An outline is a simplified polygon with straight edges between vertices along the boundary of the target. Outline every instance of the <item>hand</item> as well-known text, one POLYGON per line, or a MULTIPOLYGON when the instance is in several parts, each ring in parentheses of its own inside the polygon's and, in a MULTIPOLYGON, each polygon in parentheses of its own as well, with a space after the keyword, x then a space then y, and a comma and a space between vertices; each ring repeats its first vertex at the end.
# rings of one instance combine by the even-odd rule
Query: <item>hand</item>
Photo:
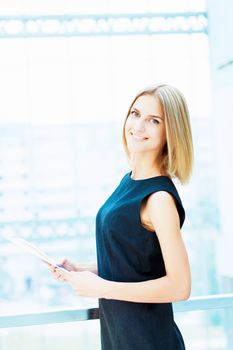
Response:
POLYGON ((89 271, 76 272, 72 271, 71 272, 60 270, 56 267, 54 269, 55 278, 58 280, 63 282, 66 281, 73 289, 79 296, 91 297, 96 298, 103 298, 108 288, 110 281, 105 280, 98 276, 94 273, 89 271))
POLYGON ((77 294, 81 296, 99 298, 103 298, 106 291, 110 282, 98 276, 94 273, 89 271, 84 271, 80 272, 70 272, 69 274, 65 274, 64 276, 65 280, 74 290, 77 294))
POLYGON ((77 271, 77 266, 69 260, 67 259, 63 259, 59 264, 58 262, 58 266, 60 266, 68 271, 77 271))
POLYGON ((92 272, 96 274, 98 274, 96 263, 82 263, 82 262, 75 264, 69 260, 67 259, 65 259, 59 263, 58 266, 60 266, 64 268, 69 271, 75 271, 79 272, 84 271, 88 271, 92 272))
POLYGON ((66 274, 70 273, 67 269, 67 272, 64 267, 60 265, 58 265, 62 267, 60 268, 57 266, 51 265, 50 263, 49 267, 50 265, 50 270, 52 274, 55 279, 61 282, 64 282, 65 280, 65 274, 68 273, 66 274))

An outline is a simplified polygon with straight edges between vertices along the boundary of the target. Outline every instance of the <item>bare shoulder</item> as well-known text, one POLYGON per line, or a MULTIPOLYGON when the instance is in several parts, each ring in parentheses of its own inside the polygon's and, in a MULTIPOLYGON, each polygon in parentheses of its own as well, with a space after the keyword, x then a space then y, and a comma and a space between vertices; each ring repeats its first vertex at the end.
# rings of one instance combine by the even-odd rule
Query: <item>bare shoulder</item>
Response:
POLYGON ((154 208, 154 207, 159 205, 174 206, 175 204, 175 200, 173 196, 173 195, 166 191, 159 191, 155 192, 148 197, 147 205, 150 207, 154 208))
POLYGON ((147 212, 148 218, 158 235, 162 232, 174 231, 174 228, 178 233, 179 227, 179 216, 176 205, 173 195, 166 191, 159 191, 150 195, 147 202, 147 206, 146 210, 147 212))

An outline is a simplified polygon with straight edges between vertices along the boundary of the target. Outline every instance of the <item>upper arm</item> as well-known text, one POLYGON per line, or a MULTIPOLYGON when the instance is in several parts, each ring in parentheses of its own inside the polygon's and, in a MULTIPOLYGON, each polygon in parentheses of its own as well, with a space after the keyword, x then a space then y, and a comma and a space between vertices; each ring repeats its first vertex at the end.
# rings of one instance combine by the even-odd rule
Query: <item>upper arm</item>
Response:
POLYGON ((160 245, 164 261, 167 276, 178 286, 189 294, 191 289, 191 276, 187 252, 180 231, 180 221, 174 197, 169 193, 165 191, 158 191, 149 196, 146 206, 147 214, 152 224, 158 238, 160 245))

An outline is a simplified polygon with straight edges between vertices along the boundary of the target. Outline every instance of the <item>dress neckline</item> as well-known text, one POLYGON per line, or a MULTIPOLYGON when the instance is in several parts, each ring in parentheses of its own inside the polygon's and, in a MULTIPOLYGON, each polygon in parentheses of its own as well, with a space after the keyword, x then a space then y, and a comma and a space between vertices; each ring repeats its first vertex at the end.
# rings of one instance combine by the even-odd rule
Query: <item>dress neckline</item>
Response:
POLYGON ((154 179, 157 178, 166 178, 170 179, 168 176, 164 175, 159 175, 147 178, 141 179, 134 179, 131 177, 132 173, 132 172, 131 170, 128 174, 128 177, 131 182, 141 182, 154 179))

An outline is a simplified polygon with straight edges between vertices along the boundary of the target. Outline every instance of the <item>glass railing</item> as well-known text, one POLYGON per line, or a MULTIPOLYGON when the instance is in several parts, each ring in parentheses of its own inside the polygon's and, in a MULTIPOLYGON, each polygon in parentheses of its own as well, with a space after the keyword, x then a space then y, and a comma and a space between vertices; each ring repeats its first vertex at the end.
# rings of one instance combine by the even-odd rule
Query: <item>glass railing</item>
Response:
MULTIPOLYGON (((64 309, 23 314, 10 314, 0 315, 0 350, 7 350, 30 349, 37 350, 58 350, 66 348, 70 350, 96 350, 100 349, 99 324, 98 320, 99 316, 97 307, 86 309, 64 309)), ((193 297, 186 301, 173 303, 175 320, 183 335, 186 345, 186 350, 233 350, 233 294, 223 294, 198 297, 193 297)))
POLYGON ((173 304, 173 308, 175 312, 175 320, 182 332, 186 345, 186 350, 233 350, 233 294, 224 294, 222 295, 212 295, 205 297, 198 297, 192 298, 188 301, 173 304))

